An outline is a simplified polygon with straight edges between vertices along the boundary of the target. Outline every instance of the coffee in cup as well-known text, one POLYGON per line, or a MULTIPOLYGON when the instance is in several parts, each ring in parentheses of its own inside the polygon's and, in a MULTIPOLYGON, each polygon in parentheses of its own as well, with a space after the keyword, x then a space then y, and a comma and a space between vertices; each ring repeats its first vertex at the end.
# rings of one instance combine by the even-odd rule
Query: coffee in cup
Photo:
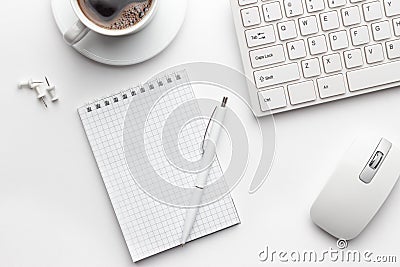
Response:
POLYGON ((151 0, 77 0, 80 8, 87 18, 97 25, 105 29, 112 30, 122 30, 134 26, 142 20, 147 14, 151 8, 153 1, 151 0))
POLYGON ((109 37, 124 36, 136 33, 146 27, 153 17, 157 8, 159 0, 70 0, 73 9, 78 19, 64 34, 64 39, 69 45, 73 45, 85 37, 90 30, 109 37))

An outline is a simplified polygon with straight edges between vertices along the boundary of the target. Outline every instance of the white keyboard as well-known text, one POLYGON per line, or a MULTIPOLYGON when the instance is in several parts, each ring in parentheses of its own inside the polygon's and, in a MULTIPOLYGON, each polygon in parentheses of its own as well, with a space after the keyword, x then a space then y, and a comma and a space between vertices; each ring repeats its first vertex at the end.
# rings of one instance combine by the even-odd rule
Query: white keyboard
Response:
POLYGON ((250 80, 249 91, 252 108, 257 116, 262 116, 287 111, 380 90, 400 85, 400 0, 230 0, 246 77, 250 80))

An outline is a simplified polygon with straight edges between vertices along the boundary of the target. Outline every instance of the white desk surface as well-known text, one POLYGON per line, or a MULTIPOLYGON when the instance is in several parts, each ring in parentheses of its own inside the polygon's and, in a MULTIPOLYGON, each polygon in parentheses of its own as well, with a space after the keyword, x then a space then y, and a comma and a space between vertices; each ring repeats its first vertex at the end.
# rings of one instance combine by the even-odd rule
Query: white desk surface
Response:
MULTIPOLYGON (((52 17, 49 0, 31 0, 27 1, 4 1, 1 10, 1 74, 0 181, 0 266, 136 266, 131 260, 76 111, 77 107, 90 100, 144 80, 164 69, 180 63, 197 61, 216 62, 242 71, 238 48, 228 0, 189 0, 186 22, 177 38, 168 49, 154 59, 136 66, 117 68, 94 63, 65 45, 52 17), (29 78, 42 78, 45 74, 58 88, 62 100, 45 111, 29 90, 19 91, 16 87, 17 82, 29 78)), ((256 195, 248 195, 247 188, 251 177, 247 177, 232 193, 241 218, 242 224, 191 243, 183 248, 174 249, 138 263, 138 266, 251 266, 269 264, 258 260, 258 254, 266 245, 275 250, 320 250, 337 247, 335 240, 316 228, 309 219, 309 207, 326 180, 336 161, 356 136, 364 132, 378 131, 400 146, 400 90, 393 89, 325 105, 318 106, 276 116, 277 146, 275 162, 267 182, 256 195)), ((368 249, 377 253, 398 255, 400 214, 398 210, 400 199, 400 190, 397 186, 379 214, 362 235, 350 243, 350 249, 368 249)))

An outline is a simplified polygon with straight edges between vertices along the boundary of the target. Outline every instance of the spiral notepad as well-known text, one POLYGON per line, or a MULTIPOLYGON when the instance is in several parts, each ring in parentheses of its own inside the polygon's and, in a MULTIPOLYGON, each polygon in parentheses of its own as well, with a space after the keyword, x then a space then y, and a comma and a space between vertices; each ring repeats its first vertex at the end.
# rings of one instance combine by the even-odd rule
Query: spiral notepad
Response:
MULTIPOLYGON (((174 168, 168 165, 168 161, 164 159, 158 144, 160 131, 160 126, 173 108, 181 103, 195 98, 186 73, 182 72, 172 73, 153 80, 147 83, 95 101, 78 109, 84 128, 99 169, 111 201, 130 254, 135 262, 179 245, 185 218, 186 209, 176 207, 162 203, 149 196, 138 184, 132 171, 127 162, 126 153, 135 153, 135 151, 126 151, 127 147, 123 147, 124 123, 128 109, 134 108, 135 120, 139 121, 148 120, 147 137, 146 142, 153 148, 148 151, 148 157, 157 170, 161 172, 168 182, 185 187, 194 186, 195 176, 192 174, 185 174, 177 172, 174 168), (152 116, 148 117, 148 112, 155 103, 157 99, 171 88, 181 84, 177 90, 163 98, 158 104, 160 108, 152 116)), ((236 208, 229 194, 211 204, 201 207, 189 239, 193 240, 240 223, 236 208)), ((179 142, 180 149, 186 158, 195 160, 199 157, 199 145, 203 137, 206 125, 200 123, 186 129, 179 142)), ((222 172, 217 159, 210 170, 209 181, 220 177, 222 172)), ((143 128, 132 128, 133 134, 141 134, 145 132, 143 128)), ((146 171, 141 169, 140 175, 146 176, 146 171)))

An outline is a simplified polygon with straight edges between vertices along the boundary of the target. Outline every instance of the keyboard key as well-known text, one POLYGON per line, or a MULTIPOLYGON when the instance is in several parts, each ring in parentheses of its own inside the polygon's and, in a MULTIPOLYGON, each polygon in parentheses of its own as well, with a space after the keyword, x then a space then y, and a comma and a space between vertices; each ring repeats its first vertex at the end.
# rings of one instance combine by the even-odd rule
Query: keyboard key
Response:
POLYGON ((357 46, 369 43, 370 39, 369 35, 368 28, 367 26, 363 26, 359 27, 353 28, 350 30, 350 35, 352 42, 354 46, 357 46))
POLYGON ((328 12, 320 14, 321 25, 323 30, 326 31, 327 31, 339 28, 339 20, 338 16, 337 11, 331 11, 329 12, 328 12))
POLYGON ((345 63, 346 67, 350 69, 352 68, 359 67, 363 65, 363 60, 362 53, 361 49, 352 49, 354 50, 345 51, 344 54, 345 63))
POLYGON ((242 6, 248 5, 251 4, 257 3, 258 0, 238 0, 239 5, 242 6))
POLYGON ((349 86, 349 91, 356 91, 371 88, 385 84, 388 84, 396 82, 400 82, 400 76, 397 71, 392 71, 400 69, 400 61, 396 61, 388 63, 374 66, 370 66, 367 68, 347 72, 347 78, 349 86))
POLYGON ((289 59, 293 60, 305 57, 307 56, 305 45, 303 40, 298 40, 296 41, 287 43, 287 47, 288 51, 289 59))
POLYGON ((310 13, 320 11, 325 9, 325 5, 324 0, 306 0, 306 7, 308 12, 310 13))
POLYGON ((342 9, 341 11, 342 15, 343 23, 344 26, 350 26, 355 25, 361 23, 361 17, 358 6, 353 6, 351 7, 342 9))
POLYGON ((285 56, 284 49, 282 45, 277 45, 273 46, 261 49, 250 51, 250 58, 253 68, 262 67, 286 61, 285 60, 285 56))
POLYGON ((381 44, 374 44, 376 45, 367 46, 365 47, 366 59, 367 63, 371 64, 374 63, 379 62, 384 60, 384 54, 383 49, 381 44))
POLYGON ((241 10, 242 21, 244 26, 247 27, 254 26, 260 24, 261 22, 259 11, 258 7, 251 7, 253 8, 249 8, 241 10))
POLYGON ((391 32, 390 25, 388 21, 380 21, 382 22, 375 23, 371 25, 373 36, 373 37, 375 41, 379 41, 387 39, 391 37, 391 32))
POLYGON ((393 19, 393 23, 394 31, 395 36, 400 36, 400 18, 395 18, 397 19, 393 19))
POLYGON ((282 15, 280 4, 279 2, 272 2, 262 6, 265 21, 268 22, 274 21, 282 19, 283 16, 282 15))
POLYGON ((299 70, 297 63, 288 63, 290 64, 283 65, 262 70, 254 72, 254 75, 257 88, 262 88, 267 86, 271 86, 287 82, 294 81, 300 79, 300 75, 299 70))
POLYGON ((299 18, 299 23, 300 33, 304 36, 305 36, 317 33, 319 31, 318 27, 317 18, 314 16, 308 16, 310 17, 299 18))
POLYGON ((291 17, 298 16, 303 14, 303 10, 302 1, 296 0, 284 0, 284 6, 286 14, 287 17, 291 17))
POLYGON ((363 7, 364 17, 367 22, 370 21, 381 19, 382 17, 381 3, 377 1, 373 2, 363 4, 363 7))
POLYGON ((314 37, 308 38, 308 42, 311 55, 315 55, 319 54, 326 53, 328 49, 327 46, 326 39, 324 35, 320 35, 314 37))
POLYGON ((343 94, 347 91, 346 90, 344 79, 342 74, 338 74, 336 75, 335 75, 318 79, 317 78, 317 83, 319 91, 320 97, 322 98, 326 98, 338 95, 343 94))
POLYGON ((287 103, 285 94, 283 86, 278 88, 272 89, 258 92, 260 107, 262 111, 267 111, 285 107, 287 106, 287 103))
POLYGON ((305 82, 288 85, 288 89, 289 97, 291 104, 294 105, 308 102, 316 100, 316 97, 314 85, 312 81, 307 81, 305 82))
POLYGON ((323 57, 322 59, 325 71, 327 74, 335 72, 342 70, 342 67, 340 55, 337 53, 333 54, 331 54, 323 57))
POLYGON ((320 64, 318 59, 317 58, 313 58, 311 59, 305 60, 301 62, 303 72, 303 76, 306 78, 309 78, 319 76, 321 73, 320 64))
POLYGON ((400 15, 400 0, 383 0, 385 9, 385 13, 387 17, 391 17, 393 16, 400 15))
POLYGON ((329 34, 329 36, 331 47, 333 51, 342 49, 347 48, 349 44, 348 43, 347 33, 344 29, 344 31, 340 31, 332 33, 329 34))
POLYGON ((257 46, 264 45, 275 42, 275 34, 274 29, 272 25, 268 25, 266 26, 249 30, 245 31, 245 34, 247 42, 248 47, 253 47, 257 46))
POLYGON ((346 0, 328 0, 328 4, 330 8, 334 8, 346 5, 346 0))
POLYGON ((291 21, 287 21, 280 23, 278 23, 278 31, 280 39, 283 41, 295 38, 297 37, 297 33, 296 26, 294 21, 290 20, 291 21))
POLYGON ((400 58, 400 40, 394 40, 396 41, 392 41, 386 42, 386 48, 388 56, 389 59, 393 59, 400 58))

